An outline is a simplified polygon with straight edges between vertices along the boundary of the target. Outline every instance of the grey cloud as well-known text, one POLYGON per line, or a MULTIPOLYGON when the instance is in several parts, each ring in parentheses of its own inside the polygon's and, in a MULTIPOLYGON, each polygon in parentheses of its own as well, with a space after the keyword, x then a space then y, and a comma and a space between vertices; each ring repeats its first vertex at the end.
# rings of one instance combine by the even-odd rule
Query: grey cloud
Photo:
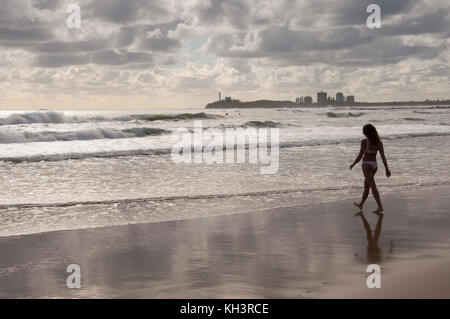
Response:
POLYGON ((149 83, 154 81, 155 79, 155 77, 151 74, 140 74, 138 77, 138 83, 149 83))
POLYGON ((22 30, 43 29, 48 31, 46 32, 52 33, 52 31, 48 30, 52 26, 46 21, 42 21, 42 17, 37 16, 37 12, 40 12, 40 9, 34 6, 31 0, 1 0, 0 19, 0 26, 9 29, 18 30, 22 30))
POLYGON ((9 28, 0 27, 0 42, 5 40, 10 41, 17 41, 15 42, 24 41, 42 41, 49 40, 53 38, 53 34, 50 30, 42 28, 27 29, 9 28))
POLYGON ((229 59, 228 61, 228 65, 233 68, 237 70, 242 74, 250 74, 252 70, 252 68, 251 66, 246 59, 229 59))
MULTIPOLYGON (((364 25, 369 14, 367 11, 367 7, 371 4, 376 4, 380 6, 381 12, 383 18, 398 14, 406 14, 410 12, 418 2, 417 0, 403 0, 399 1, 385 0, 379 0, 375 1, 369 0, 341 0, 339 1, 333 1, 331 5, 327 6, 330 10, 334 24, 339 25, 364 25)), ((307 1, 313 6, 314 1, 307 1)))
POLYGON ((86 7, 87 13, 90 18, 95 18, 112 23, 121 24, 136 23, 137 20, 142 19, 149 19, 167 16, 168 10, 163 6, 167 3, 163 1, 151 0, 111 0, 107 1, 91 1, 86 7))
POLYGON ((41 53, 60 54, 65 54, 84 53, 94 51, 103 50, 111 47, 110 40, 106 39, 93 39, 84 41, 65 42, 55 41, 36 44, 29 47, 30 51, 41 53))
MULTIPOLYGON (((236 32, 232 34, 224 32, 211 35, 205 47, 205 51, 219 57, 242 58, 266 58, 268 63, 275 65, 307 65, 318 63, 352 66, 377 65, 396 63, 411 57, 423 59, 432 59, 449 49, 447 45, 440 43, 428 46, 424 45, 405 45, 401 36, 406 35, 423 35, 423 40, 433 41, 436 37, 443 39, 448 38, 450 25, 449 18, 450 7, 443 7, 438 10, 404 15, 399 13, 410 12, 418 1, 407 1, 403 4, 381 3, 384 14, 399 15, 383 24, 381 29, 369 29, 365 24, 365 20, 363 25, 335 26, 294 30, 289 27, 287 23, 280 25, 270 25, 256 31, 256 42, 247 44, 248 32, 236 32)), ((331 9, 325 6, 323 0, 316 3, 312 2, 309 8, 320 9, 327 12, 331 9)), ((337 1, 329 4, 338 11, 336 15, 344 16, 337 7, 341 2, 337 1)), ((289 2, 294 8, 297 2, 289 2)), ((363 13, 364 20, 368 13, 363 13)))
POLYGON ((406 58, 413 57, 424 59, 431 59, 436 57, 440 53, 444 51, 445 47, 430 47, 418 45, 406 45, 396 38, 380 38, 370 45, 359 46, 352 50, 348 56, 353 59, 360 58, 364 59, 366 64, 373 65, 379 65, 392 63, 396 63, 406 58))
POLYGON ((166 37, 164 38, 144 38, 139 40, 138 47, 139 49, 144 50, 160 52, 165 52, 172 51, 176 49, 181 47, 181 43, 179 40, 166 37))
POLYGON ((266 52, 284 52, 288 53, 294 51, 328 50, 333 50, 351 47, 355 45, 372 41, 374 37, 363 33, 360 29, 351 27, 321 31, 294 31, 290 30, 286 27, 276 27, 267 29, 260 32, 261 44, 260 49, 266 52))
POLYGON ((32 5, 37 8, 42 10, 45 9, 52 10, 56 9, 59 4, 60 4, 60 0, 32 0, 32 5))
POLYGON ((179 24, 184 22, 180 19, 179 19, 165 23, 149 25, 151 24, 138 25, 131 27, 122 27, 116 38, 116 42, 118 46, 129 46, 136 42, 139 49, 143 50, 159 52, 170 52, 175 50, 181 48, 181 42, 179 39, 175 39, 168 36, 169 32, 176 30, 179 24), (151 36, 148 34, 155 31, 160 32, 158 37, 151 36))
POLYGON ((90 40, 74 42, 74 45, 77 50, 86 52, 87 51, 95 51, 107 48, 111 46, 110 42, 112 42, 108 39, 90 39, 90 40))
POLYGON ((123 51, 117 52, 113 50, 102 51, 93 53, 92 58, 92 62, 96 64, 120 65, 135 64, 149 64, 153 63, 153 57, 151 54, 143 52, 129 52, 123 51))
POLYGON ((124 46, 129 46, 137 40, 140 49, 154 51, 172 51, 173 49, 181 47, 181 41, 179 40, 168 37, 169 31, 175 31, 180 23, 184 23, 180 18, 169 22, 156 24, 141 24, 130 27, 122 27, 116 37, 116 42, 119 47, 124 46), (149 32, 157 31, 158 29, 161 35, 158 39, 153 38, 149 38, 149 32))
POLYGON ((40 84, 46 84, 53 83, 54 81, 54 79, 53 74, 47 71, 48 72, 34 72, 34 73, 30 75, 29 81, 33 83, 40 84))
POLYGON ((245 44, 246 34, 242 33, 239 37, 233 37, 227 34, 221 34, 211 37, 206 47, 206 51, 225 57, 270 57, 284 55, 289 55, 297 52, 300 54, 304 52, 322 50, 333 50, 346 49, 359 44, 370 43, 375 37, 362 31, 360 28, 350 27, 320 31, 311 30, 303 31, 297 31, 291 30, 286 26, 281 27, 272 27, 261 30, 258 34, 259 39, 258 46, 252 50, 246 49, 245 44))
POLYGON ((450 23, 449 10, 440 10, 432 12, 425 13, 420 16, 406 16, 402 17, 399 21, 384 26, 379 30, 380 34, 387 35, 409 35, 431 33, 444 33, 450 29, 450 23))
POLYGON ((130 22, 134 21, 137 17, 139 10, 139 3, 136 1, 110 0, 112 1, 97 1, 93 2, 93 14, 98 17, 110 22, 117 23, 121 23, 130 22))
POLYGON ((178 25, 184 22, 184 20, 182 19, 175 19, 175 20, 164 23, 155 24, 139 25, 137 27, 140 32, 144 32, 153 31, 157 29, 161 30, 162 34, 167 35, 169 31, 173 31, 177 29, 178 25))
POLYGON ((254 51, 229 51, 230 42, 227 47, 224 43, 220 43, 216 46, 217 42, 213 41, 210 44, 210 48, 225 48, 224 51, 214 53, 227 57, 238 57, 242 59, 252 57, 263 57, 267 58, 267 62, 273 65, 283 66, 292 65, 311 65, 317 63, 345 66, 370 66, 397 63, 405 59, 412 57, 423 59, 431 59, 436 57, 441 53, 445 52, 447 48, 443 45, 434 47, 430 47, 417 45, 407 45, 398 37, 367 37, 362 36, 358 41, 351 39, 346 40, 346 36, 337 37, 333 40, 329 38, 325 41, 321 39, 319 35, 315 39, 314 34, 304 33, 303 32, 290 34, 290 36, 283 36, 284 32, 270 32, 264 35, 260 45, 254 51))
POLYGON ((382 38, 378 38, 373 43, 356 46, 351 50, 328 50, 320 51, 298 52, 295 54, 273 57, 274 64, 283 65, 313 65, 319 61, 322 63, 336 66, 351 67, 358 67, 379 66, 397 63, 408 58, 431 59, 436 57, 446 49, 442 47, 411 46, 403 44, 400 39, 382 38))
POLYGON ((219 75, 217 74, 204 78, 190 77, 188 77, 182 78, 179 82, 177 86, 177 88, 186 90, 195 89, 207 89, 212 88, 214 83, 215 83, 215 78, 219 75))
MULTIPOLYGON (((53 34, 46 29, 38 28, 25 30, 8 28, 0 28, 0 46, 14 48, 21 48, 33 54, 37 54, 34 65, 51 68, 72 65, 82 65, 87 63, 117 65, 122 66, 128 65, 134 69, 139 63, 144 69, 154 65, 153 56, 146 52, 130 52, 129 48, 135 43, 139 51, 166 52, 172 52, 181 47, 181 40, 173 39, 168 36, 169 32, 175 30, 182 20, 177 19, 166 23, 154 24, 139 24, 129 27, 121 27, 118 32, 112 33, 106 38, 93 38, 81 41, 62 41, 54 38, 53 34), (157 31, 157 37, 150 37, 149 32, 157 31)), ((161 59, 161 64, 168 65, 175 63, 174 58, 161 59)))
POLYGON ((210 36, 203 50, 207 53, 213 54, 220 57, 248 58, 267 57, 267 53, 260 50, 249 50, 245 48, 240 49, 236 42, 244 43, 247 33, 245 32, 239 32, 234 34, 224 33, 218 33, 210 36))
POLYGON ((429 76, 434 77, 438 77, 442 76, 445 77, 450 78, 450 68, 449 66, 444 64, 439 64, 441 65, 433 65, 428 71, 426 75, 429 76))
POLYGON ((127 66, 131 68, 136 67, 148 68, 154 65, 154 59, 151 54, 144 52, 134 52, 107 50, 100 51, 89 54, 76 54, 54 55, 48 54, 38 55, 35 60, 34 65, 40 67, 51 68, 66 67, 64 66, 93 64, 102 65, 127 66))
POLYGON ((127 28, 121 28, 121 29, 117 35, 115 40, 115 44, 119 47, 121 48, 130 46, 135 40, 136 36, 136 32, 135 28, 125 27, 127 28))
POLYGON ((373 4, 379 5, 381 9, 382 18, 384 18, 399 14, 409 14, 419 0, 402 0, 398 1, 386 0, 379 0, 375 1, 369 0, 337 0, 331 1, 327 0, 301 1, 290 0, 285 2, 284 11, 288 13, 290 17, 299 17, 298 25, 306 28, 316 24, 325 22, 329 26, 339 27, 353 25, 365 25, 368 14, 367 9, 368 5, 373 4))
POLYGON ((243 31, 249 29, 253 26, 268 26, 289 21, 296 17, 299 25, 305 28, 325 22, 329 26, 336 26, 365 25, 368 14, 367 9, 368 5, 374 3, 378 4, 381 8, 383 18, 399 14, 405 14, 410 13, 419 2, 418 0, 380 0, 376 1, 368 0, 321 0, 307 1, 289 0, 273 2, 273 15, 270 19, 265 15, 260 13, 259 7, 262 2, 255 0, 209 0, 196 7, 196 11, 200 24, 212 25, 223 24, 243 31))
POLYGON ((54 35, 46 29, 39 28, 23 30, 17 29, 0 28, 0 45, 6 47, 19 47, 27 50, 33 53, 55 54, 71 54, 86 53, 108 49, 125 49, 129 47, 136 41, 140 50, 161 52, 172 51, 181 47, 181 40, 168 38, 168 32, 176 29, 181 20, 177 20, 168 23, 152 25, 138 25, 131 27, 124 27, 118 32, 109 36, 109 38, 96 38, 80 41, 61 41, 54 39, 54 35), (156 38, 148 37, 148 32, 158 30, 162 34, 156 38))
POLYGON ((36 66, 50 68, 54 68, 66 66, 71 65, 84 65, 89 63, 90 59, 90 55, 40 55, 36 57, 34 65, 36 66))
POLYGON ((166 65, 172 65, 176 64, 177 61, 176 60, 173 56, 169 56, 165 58, 161 61, 161 64, 166 65))
MULTIPOLYGON (((414 0, 337 0, 333 1, 323 0, 306 1, 290 0, 279 1, 239 0, 204 0, 200 5, 192 7, 180 2, 170 5, 162 0, 78 0, 82 10, 83 24, 92 28, 83 29, 83 41, 70 39, 70 34, 52 28, 64 22, 66 14, 62 9, 63 0, 3 0, 0 12, 0 45, 3 49, 20 48, 30 53, 34 58, 34 66, 50 68, 87 64, 112 66, 124 69, 139 69, 176 64, 175 54, 183 49, 184 39, 177 38, 182 32, 175 32, 183 23, 199 37, 210 36, 204 49, 214 57, 229 57, 228 65, 238 70, 240 74, 251 75, 253 71, 248 61, 254 58, 262 58, 260 62, 269 66, 308 65, 327 64, 331 66, 343 66, 347 70, 364 66, 379 66, 402 61, 409 58, 427 59, 442 58, 444 52, 448 52, 448 39, 450 35, 449 6, 442 0, 436 0, 439 4, 414 0), (368 14, 365 9, 372 2, 380 4, 382 15, 382 29, 368 29, 365 24, 368 14), (60 10, 63 15, 62 22, 57 23, 39 20, 56 14, 48 10, 60 10), (421 45, 407 45, 401 38, 405 35, 418 35, 421 45), (106 35, 99 30, 113 31, 106 35), (429 47, 424 43, 431 43, 429 47)), ((205 79, 185 78, 178 83, 184 89, 209 88, 215 77, 205 79)), ((184 57, 192 55, 195 59, 200 60, 194 51, 181 55, 180 62, 184 62, 184 57)), ((436 68, 431 72, 444 76, 448 68, 436 68)))
POLYGON ((199 20, 203 23, 211 24, 215 24, 219 22, 228 22, 233 26, 239 29, 246 29, 248 24, 250 11, 249 7, 245 1, 233 0, 209 0, 209 1, 198 6, 197 9, 199 20))

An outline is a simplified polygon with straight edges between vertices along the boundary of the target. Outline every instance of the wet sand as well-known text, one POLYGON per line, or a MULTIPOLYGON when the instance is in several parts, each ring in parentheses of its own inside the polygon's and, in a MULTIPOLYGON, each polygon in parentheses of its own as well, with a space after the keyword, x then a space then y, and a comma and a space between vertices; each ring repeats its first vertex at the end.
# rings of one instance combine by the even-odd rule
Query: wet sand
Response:
POLYGON ((385 216, 381 221, 371 212, 374 208, 373 197, 369 198, 364 214, 366 223, 349 200, 320 204, 309 207, 287 207, 257 212, 188 220, 55 232, 0 238, 0 297, 51 298, 93 297, 98 298, 353 298, 383 298, 450 297, 450 259, 448 253, 450 245, 449 186, 384 195, 385 216), (70 264, 79 264, 81 268, 81 289, 67 289, 66 284, 66 267, 70 264), (366 267, 370 264, 381 265, 381 289, 366 288, 366 267))

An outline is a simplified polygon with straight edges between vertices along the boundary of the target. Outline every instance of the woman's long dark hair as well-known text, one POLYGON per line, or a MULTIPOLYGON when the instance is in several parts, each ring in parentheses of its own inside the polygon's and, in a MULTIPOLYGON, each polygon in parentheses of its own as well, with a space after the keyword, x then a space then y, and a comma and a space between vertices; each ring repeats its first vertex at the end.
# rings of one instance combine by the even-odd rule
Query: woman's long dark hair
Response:
POLYGON ((377 145, 382 142, 375 127, 371 124, 366 124, 363 128, 363 134, 369 139, 370 143, 374 145, 377 145))

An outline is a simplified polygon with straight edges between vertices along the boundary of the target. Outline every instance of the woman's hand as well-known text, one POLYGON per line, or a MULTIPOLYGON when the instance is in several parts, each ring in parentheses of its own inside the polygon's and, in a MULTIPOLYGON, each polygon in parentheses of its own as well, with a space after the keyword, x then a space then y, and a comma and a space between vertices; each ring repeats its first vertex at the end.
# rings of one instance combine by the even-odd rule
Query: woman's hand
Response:
POLYGON ((350 165, 349 168, 351 171, 352 169, 353 168, 355 164, 354 163, 350 165))
POLYGON ((389 169, 387 167, 386 170, 386 176, 389 178, 391 175, 391 173, 389 169))

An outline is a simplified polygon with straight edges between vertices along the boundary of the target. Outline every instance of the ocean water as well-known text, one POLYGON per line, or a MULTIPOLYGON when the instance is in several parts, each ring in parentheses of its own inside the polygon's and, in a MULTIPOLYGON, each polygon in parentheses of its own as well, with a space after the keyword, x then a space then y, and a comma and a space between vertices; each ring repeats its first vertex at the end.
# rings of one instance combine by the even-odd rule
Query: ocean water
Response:
POLYGON ((383 139, 392 177, 387 179, 380 159, 376 181, 382 193, 440 185, 450 184, 450 140, 450 106, 414 106, 370 108, 350 107, 322 107, 294 109, 186 110, 116 111, 82 111, 0 112, 0 237, 64 230, 204 217, 226 214, 242 213, 274 207, 311 205, 343 198, 358 199, 361 195, 363 179, 359 165, 351 171, 347 168, 358 153, 364 123, 374 123, 383 139), (172 133, 180 128, 193 129, 194 120, 201 120, 204 128, 253 127, 280 128, 280 161, 278 173, 271 175, 261 175, 260 169, 263 164, 238 163, 228 164, 175 164, 170 154, 173 143, 172 133))

